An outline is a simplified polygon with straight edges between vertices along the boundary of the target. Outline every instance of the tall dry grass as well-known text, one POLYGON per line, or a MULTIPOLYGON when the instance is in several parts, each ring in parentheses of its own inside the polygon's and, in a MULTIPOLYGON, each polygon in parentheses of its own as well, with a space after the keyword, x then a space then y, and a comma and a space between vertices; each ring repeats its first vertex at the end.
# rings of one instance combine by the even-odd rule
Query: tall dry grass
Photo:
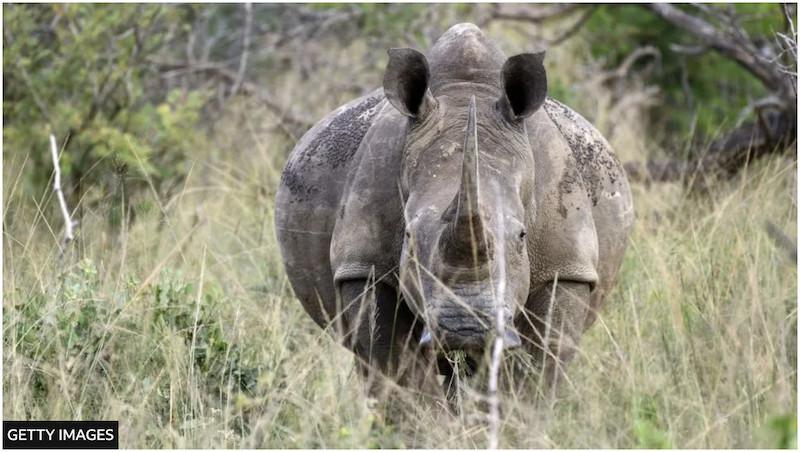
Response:
MULTIPOLYGON (((123 447, 485 447, 487 428, 481 413, 469 399, 458 417, 406 395, 386 407, 365 397, 351 355, 316 327, 293 298, 282 268, 273 230, 273 198, 290 140, 266 129, 268 114, 251 105, 232 105, 215 128, 208 149, 200 150, 182 190, 167 200, 145 192, 140 199, 149 205, 129 227, 110 230, 102 209, 87 211, 79 228, 80 238, 63 255, 59 251, 61 220, 46 208, 55 202, 47 189, 38 200, 22 195, 17 176, 30 169, 24 157, 4 158, 3 414, 5 419, 119 419, 123 447)), ((580 352, 568 369, 569 381, 553 404, 539 401, 529 385, 512 385, 503 392, 500 447, 781 447, 796 443, 796 265, 764 230, 767 219, 796 240, 796 162, 785 157, 775 157, 756 163, 732 180, 713 181, 711 193, 691 196, 680 184, 634 186, 637 220, 619 282, 596 325, 583 337, 580 352)), ((623 159, 637 159, 653 152, 640 105, 614 112, 619 99, 584 81, 587 64, 578 47, 549 52, 549 70, 574 86, 580 101, 576 108, 597 121, 623 159)), ((318 117, 341 100, 332 94, 307 114, 318 117)), ((309 87, 309 98, 323 98, 324 87, 309 87)), ((283 92, 296 93, 299 86, 288 77, 283 92)))

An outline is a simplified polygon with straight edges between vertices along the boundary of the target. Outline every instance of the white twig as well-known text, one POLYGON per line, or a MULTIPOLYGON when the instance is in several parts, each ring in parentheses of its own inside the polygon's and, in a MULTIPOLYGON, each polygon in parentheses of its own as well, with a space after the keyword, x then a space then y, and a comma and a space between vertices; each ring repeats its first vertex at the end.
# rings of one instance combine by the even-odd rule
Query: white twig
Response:
MULTIPOLYGON (((500 412, 498 392, 498 383, 501 360, 504 347, 505 327, 505 315, 504 303, 506 279, 504 240, 497 240, 498 269, 497 278, 497 287, 495 295, 496 331, 496 336, 493 349, 490 367, 488 395, 489 411, 489 449, 497 449, 499 445, 500 412)), ((504 215, 500 214, 499 219, 499 232, 498 237, 505 238, 504 225, 504 215)), ((502 200, 498 199, 498 203, 502 200)))
POLYGON ((64 245, 74 239, 74 228, 77 224, 72 219, 66 204, 65 198, 61 186, 61 176, 58 153, 56 138, 53 134, 50 134, 50 147, 54 170, 54 176, 53 189, 57 196, 62 214, 65 222, 64 245))

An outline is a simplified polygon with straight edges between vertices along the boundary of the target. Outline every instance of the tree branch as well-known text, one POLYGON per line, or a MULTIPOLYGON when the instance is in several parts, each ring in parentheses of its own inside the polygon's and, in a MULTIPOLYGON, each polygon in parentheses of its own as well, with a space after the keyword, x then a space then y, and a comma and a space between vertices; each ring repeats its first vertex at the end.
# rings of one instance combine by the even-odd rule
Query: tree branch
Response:
POLYGON ((495 5, 487 21, 494 20, 506 20, 539 23, 560 17, 563 17, 584 6, 581 4, 560 4, 542 8, 532 8, 528 7, 522 8, 512 8, 504 10, 500 5, 495 5))
MULTIPOLYGON (((681 180, 702 188, 705 175, 715 173, 731 176, 753 159, 787 149, 796 144, 797 95, 796 90, 796 38, 791 17, 786 26, 792 34, 791 38, 780 32, 775 33, 775 43, 759 41, 750 38, 740 25, 740 18, 731 7, 724 10, 706 5, 695 5, 709 21, 690 14, 670 4, 650 4, 648 8, 667 22, 689 32, 698 39, 697 53, 711 49, 732 60, 758 79, 770 93, 765 98, 753 103, 743 110, 734 128, 709 144, 705 154, 687 161, 673 160, 651 161, 645 163, 627 162, 624 167, 633 180, 663 182, 681 180), (744 122, 745 118, 754 113, 755 119, 744 122)), ((672 50, 687 50, 681 47, 672 50)))
MULTIPOLYGON (((741 34, 737 35, 733 32, 723 32, 704 20, 687 13, 670 4, 661 3, 647 5, 649 9, 671 24, 687 31, 694 35, 709 47, 732 59, 763 82, 770 90, 783 92, 786 88, 785 76, 780 73, 770 62, 761 57, 759 51, 751 41, 743 39, 741 34)), ((711 10, 707 7, 707 12, 711 15, 711 10)))
POLYGON ((616 69, 605 72, 599 75, 601 81, 605 82, 609 80, 621 78, 625 77, 630 71, 631 67, 640 59, 647 56, 651 56, 657 59, 661 59, 661 52, 655 47, 649 45, 637 48, 628 55, 616 69))
POLYGON ((243 49, 240 60, 239 68, 235 80, 231 89, 231 95, 235 95, 241 88, 244 78, 248 57, 250 45, 252 24, 252 4, 248 2, 245 6, 245 27, 243 33, 243 49))
POLYGON ((554 38, 547 40, 547 45, 552 46, 558 45, 560 44, 575 34, 588 20, 596 10, 596 7, 592 6, 585 10, 582 16, 573 24, 558 36, 554 38))

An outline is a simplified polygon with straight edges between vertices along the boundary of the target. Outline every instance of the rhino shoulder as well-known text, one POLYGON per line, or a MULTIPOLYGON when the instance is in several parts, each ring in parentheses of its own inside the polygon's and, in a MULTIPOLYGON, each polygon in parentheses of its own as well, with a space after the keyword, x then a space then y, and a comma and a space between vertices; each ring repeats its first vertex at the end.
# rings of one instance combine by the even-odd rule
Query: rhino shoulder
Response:
POLYGON ((335 282, 372 276, 394 285, 395 281, 391 274, 397 265, 400 254, 404 227, 403 206, 400 190, 400 177, 403 151, 408 120, 386 101, 381 106, 371 126, 363 138, 351 164, 337 211, 330 251, 330 258, 335 282))
POLYGON ((608 142, 593 125, 575 111, 554 99, 548 98, 544 105, 544 110, 566 141, 574 157, 576 165, 594 207, 604 198, 611 196, 618 196, 629 192, 623 168, 608 142))
POLYGON ((598 244, 589 192, 581 178, 577 163, 568 142, 545 111, 539 110, 527 120, 526 127, 534 158, 534 189, 535 201, 531 210, 536 215, 528 220, 530 230, 528 247, 531 260, 531 288, 535 289, 556 279, 588 282, 592 284, 597 283, 598 244))
POLYGON ((324 174, 336 174, 348 167, 382 105, 386 103, 382 90, 379 89, 337 108, 316 124, 300 139, 292 151, 282 173, 281 182, 298 201, 308 200, 322 189, 310 181, 324 174))

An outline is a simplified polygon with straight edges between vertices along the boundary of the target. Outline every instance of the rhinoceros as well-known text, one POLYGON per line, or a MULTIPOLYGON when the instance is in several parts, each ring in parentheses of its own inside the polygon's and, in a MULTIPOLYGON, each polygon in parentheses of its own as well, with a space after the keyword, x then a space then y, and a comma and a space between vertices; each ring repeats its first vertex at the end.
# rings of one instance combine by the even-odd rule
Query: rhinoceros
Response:
POLYGON ((548 96, 544 52, 519 54, 508 58, 473 24, 458 24, 446 31, 426 54, 407 48, 390 49, 382 87, 335 110, 306 132, 293 149, 284 168, 276 199, 275 220, 277 237, 288 278, 299 301, 314 322, 334 334, 354 353, 365 375, 376 369, 407 387, 440 391, 437 375, 453 376, 443 355, 451 351, 479 352, 495 340, 533 355, 548 375, 556 373, 574 355, 581 333, 591 325, 617 277, 634 219, 631 193, 625 173, 606 139, 578 113, 548 96))

